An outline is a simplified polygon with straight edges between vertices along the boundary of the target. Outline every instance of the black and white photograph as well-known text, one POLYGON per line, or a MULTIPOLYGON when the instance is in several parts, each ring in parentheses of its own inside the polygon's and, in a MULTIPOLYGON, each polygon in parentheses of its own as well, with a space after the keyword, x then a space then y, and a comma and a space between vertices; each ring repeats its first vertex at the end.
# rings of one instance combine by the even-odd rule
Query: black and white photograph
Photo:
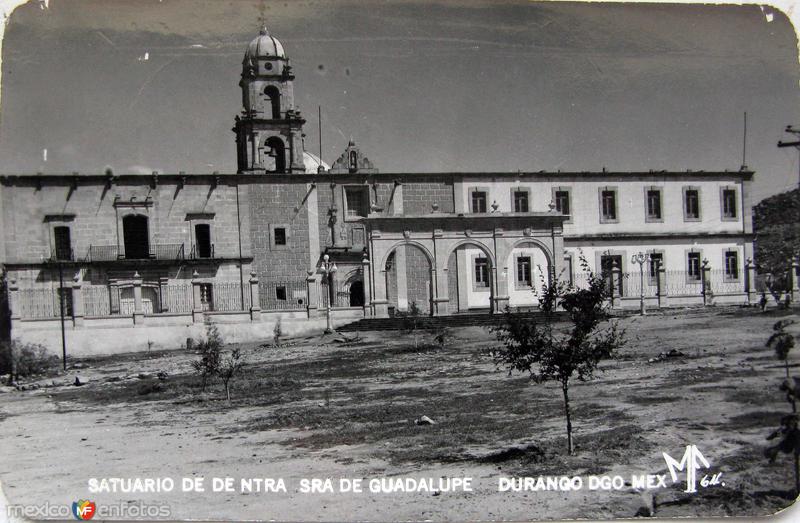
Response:
POLYGON ((3 2, 0 96, 0 521, 511 521, 758 517, 791 510, 800 490, 800 74, 795 6, 479 0, 19 0, 3 2))

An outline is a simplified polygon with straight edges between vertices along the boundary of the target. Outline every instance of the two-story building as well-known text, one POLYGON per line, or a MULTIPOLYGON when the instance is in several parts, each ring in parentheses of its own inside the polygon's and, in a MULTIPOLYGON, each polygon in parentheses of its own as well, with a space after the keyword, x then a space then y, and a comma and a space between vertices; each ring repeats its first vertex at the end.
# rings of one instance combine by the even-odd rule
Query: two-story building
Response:
POLYGON ((264 29, 246 49, 240 81, 244 109, 235 119, 237 173, 67 174, 8 175, 0 177, 0 253, 5 269, 13 337, 59 347, 62 311, 71 354, 174 345, 198 333, 205 318, 218 323, 230 340, 269 336, 279 318, 285 333, 320 327, 329 305, 337 322, 365 316, 387 316, 416 306, 425 313, 438 315, 535 307, 540 283, 557 276, 581 285, 587 269, 607 276, 617 307, 636 306, 642 294, 651 306, 748 300, 748 261, 752 256, 750 185, 754 172, 610 172, 412 173, 380 171, 352 141, 330 166, 303 148, 302 131, 305 120, 293 103, 294 75, 282 45, 264 29), (330 278, 319 270, 325 255, 338 269, 330 278), (639 253, 648 255, 641 272, 631 258, 639 253))

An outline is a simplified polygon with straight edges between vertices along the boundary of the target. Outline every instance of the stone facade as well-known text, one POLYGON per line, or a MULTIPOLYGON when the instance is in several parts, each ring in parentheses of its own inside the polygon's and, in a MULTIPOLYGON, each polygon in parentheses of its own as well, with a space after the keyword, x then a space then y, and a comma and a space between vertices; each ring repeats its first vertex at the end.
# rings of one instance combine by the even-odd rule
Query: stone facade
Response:
POLYGON ((557 276, 581 284, 580 258, 610 282, 615 307, 635 307, 642 298, 652 306, 753 301, 751 190, 752 172, 639 172, 391 173, 381 172, 352 139, 330 168, 302 147, 302 118, 294 107, 292 70, 281 43, 264 31, 247 47, 241 79, 243 110, 235 125, 238 173, 232 174, 0 175, 0 259, 5 267, 12 337, 59 347, 62 303, 72 354, 101 352, 98 335, 115 351, 141 349, 153 341, 170 347, 198 331, 206 318, 221 325, 233 340, 266 337, 280 318, 291 333, 320 327, 321 311, 330 305, 337 323, 359 317, 403 313, 413 301, 425 315, 535 307, 540 282, 557 276), (640 288, 632 255, 645 252, 661 262, 647 266, 646 288, 640 288), (328 287, 318 269, 325 254, 339 267, 328 287))

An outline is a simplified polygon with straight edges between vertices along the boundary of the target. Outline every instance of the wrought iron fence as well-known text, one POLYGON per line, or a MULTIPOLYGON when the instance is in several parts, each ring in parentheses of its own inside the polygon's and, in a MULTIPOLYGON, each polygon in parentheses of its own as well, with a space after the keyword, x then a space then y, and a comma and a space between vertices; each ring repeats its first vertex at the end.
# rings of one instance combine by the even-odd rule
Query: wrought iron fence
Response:
POLYGON ((259 281, 259 296, 260 306, 263 311, 284 310, 299 310, 304 309, 308 306, 307 285, 306 280, 297 280, 293 281, 259 281))
POLYGON ((318 307, 323 308, 327 308, 331 297, 333 297, 333 308, 342 307, 351 307, 351 294, 348 283, 334 280, 333 283, 332 290, 329 286, 324 277, 321 282, 318 307))
POLYGON ((111 288, 103 286, 85 286, 81 289, 83 297, 84 313, 87 316, 106 316, 111 315, 111 288))
MULTIPOLYGON (((59 301, 61 294, 60 289, 49 289, 24 289, 18 291, 18 305, 21 318, 30 319, 59 318, 61 313, 61 305, 59 301)), ((65 288, 63 293, 64 305, 64 314, 68 317, 72 317, 72 298, 71 289, 65 288)))
POLYGON ((732 275, 721 269, 712 269, 707 272, 707 281, 706 286, 715 294, 729 294, 742 293, 745 291, 744 280, 741 274, 732 275))
POLYGON ((190 313, 193 309, 193 290, 191 282, 190 283, 178 284, 165 285, 160 287, 160 311, 166 313, 190 313))
POLYGON ((666 293, 671 296, 695 296, 702 295, 702 287, 700 274, 690 274, 686 271, 665 271, 666 293))
POLYGON ((245 311, 250 309, 251 299, 249 285, 244 285, 240 282, 215 282, 213 285, 210 310, 219 311, 245 311))
POLYGON ((643 295, 646 297, 656 297, 658 294, 658 283, 654 279, 650 279, 646 271, 643 275, 637 271, 626 273, 621 274, 622 280, 622 296, 631 297, 639 297, 643 295))

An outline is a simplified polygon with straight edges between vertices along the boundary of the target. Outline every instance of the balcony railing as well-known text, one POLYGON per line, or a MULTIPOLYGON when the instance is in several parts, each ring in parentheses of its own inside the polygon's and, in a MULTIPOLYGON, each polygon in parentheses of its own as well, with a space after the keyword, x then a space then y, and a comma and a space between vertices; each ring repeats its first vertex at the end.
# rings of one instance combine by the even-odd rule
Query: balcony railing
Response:
POLYGON ((115 261, 120 259, 118 246, 114 245, 99 245, 101 246, 91 245, 88 252, 87 261, 91 262, 100 261, 115 261))
POLYGON ((215 251, 214 244, 211 244, 208 252, 203 252, 199 249, 197 245, 193 245, 190 254, 191 259, 215 259, 215 251))
POLYGON ((74 253, 72 249, 67 250, 59 249, 51 253, 47 261, 52 263, 61 262, 70 262, 75 261, 74 253))
POLYGON ((96 262, 126 260, 161 260, 165 261, 182 260, 185 258, 184 249, 184 244, 150 244, 147 256, 140 256, 139 253, 127 255, 116 245, 93 245, 89 247, 87 258, 87 262, 96 262))

